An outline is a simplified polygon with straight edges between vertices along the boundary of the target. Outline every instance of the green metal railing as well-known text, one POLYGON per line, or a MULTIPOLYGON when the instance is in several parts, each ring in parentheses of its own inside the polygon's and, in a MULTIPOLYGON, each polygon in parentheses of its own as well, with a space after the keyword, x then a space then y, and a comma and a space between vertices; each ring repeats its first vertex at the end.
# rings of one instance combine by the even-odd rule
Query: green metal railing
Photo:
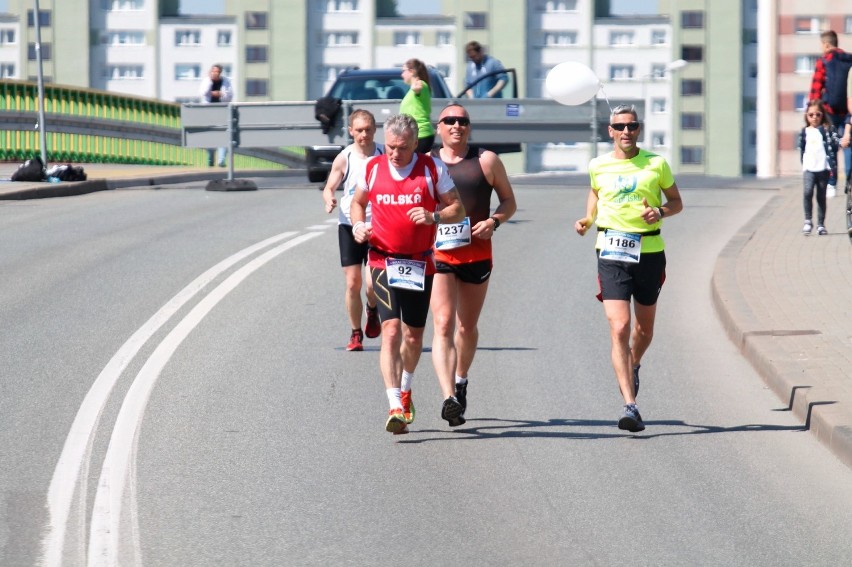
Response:
MULTIPOLYGON (((182 147, 181 142, 180 104, 75 87, 47 84, 44 88, 44 104, 47 153, 49 162, 106 163, 118 163, 156 165, 185 165, 206 166, 208 158, 207 150, 182 147), (115 130, 126 130, 127 134, 115 135, 115 130), (73 127, 55 126, 58 124, 77 124, 73 127), (157 135, 144 135, 146 128, 157 135), (174 143, 164 142, 163 138, 175 139, 174 143)), ((37 128, 38 112, 38 88, 35 82, 7 80, 0 82, 0 161, 23 161, 40 153, 39 132, 37 128)), ((285 165, 262 158, 240 154, 238 150, 235 154, 235 167, 258 169, 284 169, 285 165)))

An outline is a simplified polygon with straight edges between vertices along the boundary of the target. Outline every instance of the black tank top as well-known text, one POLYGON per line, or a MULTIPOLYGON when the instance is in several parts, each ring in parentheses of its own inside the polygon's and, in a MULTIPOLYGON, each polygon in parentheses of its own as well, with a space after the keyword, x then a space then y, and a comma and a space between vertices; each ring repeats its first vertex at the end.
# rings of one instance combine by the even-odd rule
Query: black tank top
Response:
MULTIPOLYGON (((484 150, 470 147, 463 160, 455 164, 446 164, 450 174, 458 190, 467 215, 471 220, 471 226, 489 217, 492 187, 486 179, 481 167, 479 158, 484 150)), ((440 159, 440 150, 433 150, 432 155, 440 159)))

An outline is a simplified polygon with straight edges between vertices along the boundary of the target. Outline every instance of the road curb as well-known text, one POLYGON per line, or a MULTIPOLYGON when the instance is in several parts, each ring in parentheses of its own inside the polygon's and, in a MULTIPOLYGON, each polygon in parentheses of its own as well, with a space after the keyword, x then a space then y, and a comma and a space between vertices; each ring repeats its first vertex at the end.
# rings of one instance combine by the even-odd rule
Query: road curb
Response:
MULTIPOLYGON (((846 408, 832 400, 832 395, 815 377, 813 368, 807 368, 779 343, 778 338, 808 331, 793 329, 768 329, 753 311, 740 289, 737 279, 737 263, 742 251, 761 229, 763 222, 785 203, 784 197, 779 195, 774 197, 750 220, 734 236, 723 249, 716 261, 711 282, 712 299, 715 310, 730 339, 778 397, 787 404, 786 410, 791 412, 804 423, 803 429, 811 432, 845 464, 852 468, 852 417, 846 408)), ((813 335, 809 338, 815 343, 829 343, 822 335, 813 335)))

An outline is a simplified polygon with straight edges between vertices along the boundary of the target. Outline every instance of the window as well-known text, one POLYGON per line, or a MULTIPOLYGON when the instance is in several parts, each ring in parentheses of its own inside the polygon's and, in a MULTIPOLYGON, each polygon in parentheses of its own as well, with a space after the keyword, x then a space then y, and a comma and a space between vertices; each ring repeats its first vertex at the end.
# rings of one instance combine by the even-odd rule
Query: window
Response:
POLYGON ((681 147, 681 164, 703 164, 703 147, 681 147))
POLYGON ((622 80, 630 80, 633 76, 634 67, 631 65, 625 65, 617 64, 610 66, 610 71, 609 75, 611 80, 617 81, 622 80))
POLYGON ((467 29, 487 29, 487 13, 483 12, 464 12, 464 27, 467 29))
POLYGON ((665 64, 652 64, 651 69, 651 76, 656 79, 664 78, 666 75, 667 69, 665 64))
POLYGON ((651 136, 651 143, 653 147, 665 147, 666 145, 665 132, 654 132, 651 136))
MULTIPOLYGON (((52 44, 42 42, 40 46, 41 48, 41 57, 43 61, 47 61, 52 59, 52 44)), ((28 61, 36 61, 37 57, 35 43, 30 43, 28 46, 28 61)))
POLYGON ((351 32, 335 32, 325 33, 321 41, 323 41, 323 45, 328 46, 347 46, 358 45, 358 32, 353 31, 351 32))
POLYGON ((667 32, 664 30, 652 30, 651 35, 651 45, 665 45, 668 43, 667 32))
POLYGON ((687 61, 692 62, 703 62, 703 46, 692 46, 684 45, 681 49, 681 58, 687 61))
POLYGON ((201 34, 200 30, 179 30, 181 29, 175 31, 175 46, 196 46, 200 45, 201 34))
POLYGON ((452 46, 452 32, 437 32, 436 38, 436 42, 438 46, 452 46))
POLYGON ((844 27, 844 33, 848 34, 852 34, 852 16, 848 16, 845 18, 844 27))
POLYGON ((817 59, 820 57, 816 55, 803 55, 795 57, 795 73, 800 74, 810 74, 814 71, 817 59))
POLYGON ((175 64, 175 81, 198 81, 201 77, 201 68, 199 64, 175 64))
POLYGON ((15 29, 0 29, 0 45, 8 45, 17 43, 15 29))
POLYGON ((809 93, 794 94, 794 108, 799 111, 804 111, 809 97, 809 93))
POLYGON ((102 0, 102 9, 109 11, 121 11, 142 10, 144 6, 144 0, 102 0))
POLYGON ((697 96, 703 94, 703 84, 702 80, 698 79, 684 79, 681 83, 681 96, 697 96))
POLYGON ((267 18, 267 12, 245 12, 246 29, 268 29, 267 18))
POLYGON ((823 28, 823 20, 818 17, 797 17, 794 21, 794 25, 795 33, 800 34, 819 34, 823 28))
MULTIPOLYGON (((340 12, 354 12, 358 10, 358 0, 328 0, 324 7, 328 13, 340 12)), ((319 6, 323 6, 321 2, 319 6)))
MULTIPOLYGON (((51 24, 51 10, 39 10, 39 23, 38 21, 40 27, 49 27, 51 24)), ((34 27, 35 25, 33 14, 33 10, 27 10, 27 22, 28 27, 34 27)))
POLYGON ((15 78, 16 74, 15 71, 15 63, 0 63, 0 78, 15 78))
POLYGON ((103 37, 103 43, 105 43, 113 46, 132 45, 145 45, 145 37, 144 32, 118 31, 112 31, 103 37))
POLYGON ((567 46, 576 45, 577 41, 577 32, 571 31, 566 31, 562 32, 546 32, 544 35, 544 45, 550 47, 567 46))
POLYGON ((614 31, 610 33, 610 40, 609 42, 611 46, 630 46, 634 44, 634 33, 626 31, 614 31))
POLYGON ((750 64, 748 68, 748 77, 754 79, 756 79, 758 75, 758 66, 755 64, 750 64))
POLYGON ((703 129, 703 115, 699 113, 682 113, 681 118, 681 129, 688 130, 699 130, 703 129))
POLYGON ((128 64, 124 65, 108 65, 105 69, 104 78, 111 80, 135 80, 144 78, 144 70, 142 65, 137 65, 128 64))
POLYGON ((267 55, 267 46, 246 46, 246 62, 251 63, 265 62, 268 60, 267 55))
POLYGON ((549 0, 545 3, 544 10, 546 12, 558 12, 577 11, 577 0, 549 0))
POLYGON ((261 79, 249 79, 246 83, 246 92, 247 96, 267 96, 268 90, 268 84, 267 80, 261 79))
POLYGON ((420 38, 420 33, 415 31, 402 31, 398 32, 394 32, 394 46, 410 46, 421 45, 420 38))
POLYGON ((704 11, 684 11, 681 15, 681 24, 684 29, 703 29, 704 25, 704 11))
POLYGON ((227 30, 219 30, 217 33, 217 46, 224 47, 231 46, 232 42, 232 35, 231 31, 227 30))

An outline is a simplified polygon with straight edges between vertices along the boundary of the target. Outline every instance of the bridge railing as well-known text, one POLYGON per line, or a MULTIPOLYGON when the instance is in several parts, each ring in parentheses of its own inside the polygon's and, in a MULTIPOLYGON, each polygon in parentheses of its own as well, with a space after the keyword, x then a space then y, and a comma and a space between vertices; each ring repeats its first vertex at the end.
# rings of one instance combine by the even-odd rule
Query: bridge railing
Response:
MULTIPOLYGON (((63 85, 45 84, 44 89, 44 105, 48 160, 54 162, 100 163, 127 163, 157 165, 207 165, 207 151, 185 147, 182 143, 181 104, 63 85)), ((40 153, 38 124, 38 88, 35 82, 7 80, 0 83, 0 161, 22 161, 40 153)), ((274 149, 255 151, 247 148, 234 157, 238 167, 265 168, 299 165, 303 162, 298 154, 274 149)))

